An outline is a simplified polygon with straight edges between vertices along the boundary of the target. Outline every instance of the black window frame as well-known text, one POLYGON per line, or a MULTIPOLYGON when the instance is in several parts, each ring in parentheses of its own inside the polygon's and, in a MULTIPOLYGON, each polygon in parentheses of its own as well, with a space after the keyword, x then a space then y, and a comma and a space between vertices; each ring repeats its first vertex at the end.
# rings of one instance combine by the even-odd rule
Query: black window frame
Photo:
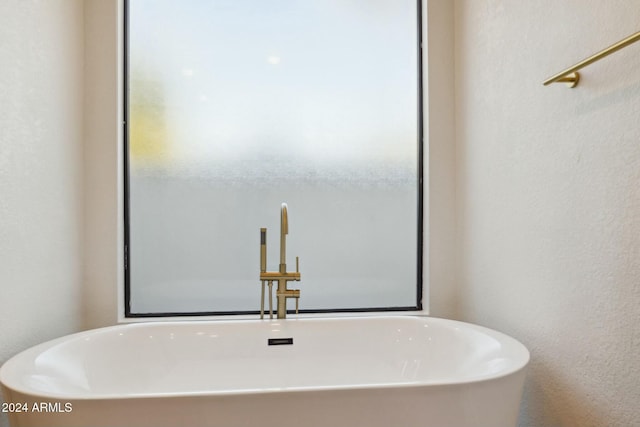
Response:
MULTIPOLYGON (((260 313, 258 309, 245 311, 167 312, 135 312, 131 311, 130 242, 130 230, 129 143, 129 17, 129 2, 134 0, 123 0, 123 114, 124 118, 122 123, 123 139, 123 173, 124 245, 123 249, 124 265, 124 318, 179 317, 218 316, 243 316, 256 315, 260 313)), ((418 104, 417 108, 418 120, 418 164, 417 189, 418 193, 417 214, 417 239, 416 304, 412 306, 326 309, 303 309, 298 312, 315 314, 328 313, 410 312, 423 310, 423 299, 424 211, 424 162, 423 73, 423 57, 422 0, 416 0, 417 14, 417 72, 418 104)), ((294 313, 291 309, 287 313, 294 313)))

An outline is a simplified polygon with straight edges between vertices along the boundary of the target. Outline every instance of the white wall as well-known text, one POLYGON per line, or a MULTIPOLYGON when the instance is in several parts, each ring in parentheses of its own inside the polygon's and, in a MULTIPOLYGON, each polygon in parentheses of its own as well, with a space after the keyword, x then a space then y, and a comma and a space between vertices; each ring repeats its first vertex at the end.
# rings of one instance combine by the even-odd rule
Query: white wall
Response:
MULTIPOLYGON (((1 0, 0 8, 0 364, 21 350, 55 337, 77 331, 81 324, 82 212, 82 176, 81 161, 83 76, 83 2, 79 0, 1 0)), ((7 420, 0 413, 0 426, 7 426, 7 420)))
POLYGON ((640 351, 640 118, 640 44, 633 45, 583 70, 581 85, 571 90, 561 84, 543 88, 542 80, 636 31, 640 20, 640 5, 637 0, 585 1, 457 0, 455 13, 456 141, 459 315, 465 320, 502 330, 521 340, 533 353, 526 389, 520 426, 640 426, 640 367, 637 356, 640 351))

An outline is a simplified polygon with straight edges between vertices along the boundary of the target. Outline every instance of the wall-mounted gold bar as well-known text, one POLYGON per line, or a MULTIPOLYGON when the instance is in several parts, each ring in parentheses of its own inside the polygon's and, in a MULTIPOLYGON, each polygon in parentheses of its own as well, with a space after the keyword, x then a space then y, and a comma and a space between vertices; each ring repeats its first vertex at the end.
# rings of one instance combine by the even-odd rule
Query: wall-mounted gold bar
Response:
POLYGON ((545 86, 555 82, 562 82, 566 83, 571 87, 575 87, 579 80, 578 70, 595 62, 629 45, 639 40, 640 40, 640 31, 639 31, 603 50, 589 57, 569 68, 551 77, 544 81, 545 86))

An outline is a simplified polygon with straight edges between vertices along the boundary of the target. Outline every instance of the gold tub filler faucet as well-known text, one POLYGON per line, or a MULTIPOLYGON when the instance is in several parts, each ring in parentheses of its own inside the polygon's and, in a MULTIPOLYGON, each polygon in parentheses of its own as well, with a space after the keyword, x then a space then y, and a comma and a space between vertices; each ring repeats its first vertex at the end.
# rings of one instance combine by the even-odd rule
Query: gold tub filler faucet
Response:
POLYGON ((292 281, 300 281, 301 276, 299 270, 299 260, 296 256, 296 272, 287 272, 286 261, 286 236, 288 233, 288 223, 287 204, 282 202, 281 209, 280 252, 279 272, 270 272, 266 271, 267 267, 266 254, 266 228, 260 228, 260 280, 262 285, 260 319, 264 319, 265 283, 268 283, 269 289, 269 318, 273 319, 272 298, 272 290, 273 282, 277 280, 277 319, 285 319, 287 311, 287 299, 292 298, 296 299, 296 315, 298 311, 300 291, 296 289, 287 289, 287 282, 292 281))

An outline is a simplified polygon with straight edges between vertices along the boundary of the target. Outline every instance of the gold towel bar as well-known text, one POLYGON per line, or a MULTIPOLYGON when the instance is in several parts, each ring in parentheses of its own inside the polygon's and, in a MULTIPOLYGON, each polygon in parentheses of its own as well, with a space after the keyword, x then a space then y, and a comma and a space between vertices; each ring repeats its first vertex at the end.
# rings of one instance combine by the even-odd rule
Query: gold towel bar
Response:
POLYGON ((578 84, 580 76, 577 70, 578 70, 599 60, 635 42, 640 40, 640 31, 633 34, 609 47, 589 57, 569 68, 551 77, 544 81, 545 86, 555 82, 564 82, 570 87, 574 87, 578 84))

